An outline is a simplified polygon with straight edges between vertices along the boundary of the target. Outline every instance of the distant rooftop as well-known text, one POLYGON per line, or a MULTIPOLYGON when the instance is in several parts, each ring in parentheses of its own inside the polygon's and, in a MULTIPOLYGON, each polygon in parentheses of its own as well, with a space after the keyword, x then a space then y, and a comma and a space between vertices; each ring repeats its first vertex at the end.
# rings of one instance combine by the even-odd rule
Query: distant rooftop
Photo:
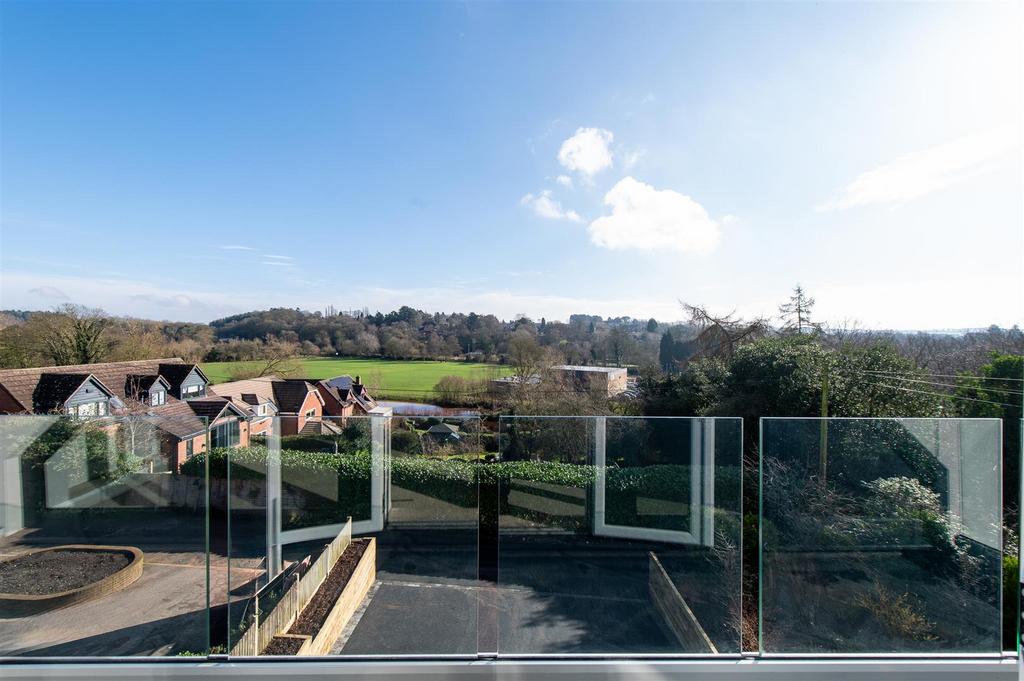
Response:
POLYGON ((626 369, 621 367, 607 367, 597 366, 575 365, 558 365, 551 368, 564 371, 582 371, 608 373, 616 373, 626 371, 626 369))

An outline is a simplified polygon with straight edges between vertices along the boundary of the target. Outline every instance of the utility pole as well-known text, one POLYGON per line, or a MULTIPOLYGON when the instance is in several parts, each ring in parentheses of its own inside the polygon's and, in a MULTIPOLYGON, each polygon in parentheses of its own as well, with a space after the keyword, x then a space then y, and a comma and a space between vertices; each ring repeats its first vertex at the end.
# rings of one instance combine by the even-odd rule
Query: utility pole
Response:
POLYGON ((827 449, 828 445, 828 396, 829 372, 827 364, 822 379, 820 412, 821 416, 820 427, 819 454, 819 471, 820 485, 825 488, 827 479, 828 457, 827 449))

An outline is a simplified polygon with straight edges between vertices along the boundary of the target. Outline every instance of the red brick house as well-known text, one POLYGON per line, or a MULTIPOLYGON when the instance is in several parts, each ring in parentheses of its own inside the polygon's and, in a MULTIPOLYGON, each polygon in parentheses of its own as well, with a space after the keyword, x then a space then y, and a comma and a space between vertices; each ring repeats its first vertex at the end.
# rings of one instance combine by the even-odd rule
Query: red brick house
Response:
POLYGON ((274 397, 273 382, 280 380, 275 377, 264 377, 253 379, 236 381, 210 386, 209 390, 216 395, 230 399, 235 405, 247 413, 249 421, 249 436, 266 436, 271 434, 274 418, 279 414, 279 409, 274 397))
POLYGON ((275 403, 277 404, 282 436, 301 434, 320 434, 326 431, 330 432, 339 431, 333 424, 322 420, 324 401, 314 384, 304 379, 277 379, 272 382, 272 389, 275 403))
POLYGON ((210 387, 210 392, 229 399, 247 414, 250 424, 250 436, 270 434, 275 415, 280 417, 281 435, 336 433, 340 431, 341 419, 368 414, 378 406, 358 377, 354 378, 346 375, 324 380, 312 379, 289 379, 270 376, 218 384, 210 387))
POLYGON ((367 415, 377 407, 377 403, 370 395, 358 376, 354 379, 347 375, 315 381, 316 387, 324 402, 324 415, 332 417, 342 417, 367 415))
MULTIPOLYGON (((207 394, 209 380, 197 365, 175 358, 80 365, 0 370, 0 414, 59 414, 77 417, 138 416, 153 424, 160 432, 162 462, 150 461, 154 469, 177 471, 184 460, 207 449, 207 423, 214 446, 246 446, 250 440, 246 412, 225 399, 207 394)), ((111 429, 116 428, 118 420, 111 420, 111 429)))

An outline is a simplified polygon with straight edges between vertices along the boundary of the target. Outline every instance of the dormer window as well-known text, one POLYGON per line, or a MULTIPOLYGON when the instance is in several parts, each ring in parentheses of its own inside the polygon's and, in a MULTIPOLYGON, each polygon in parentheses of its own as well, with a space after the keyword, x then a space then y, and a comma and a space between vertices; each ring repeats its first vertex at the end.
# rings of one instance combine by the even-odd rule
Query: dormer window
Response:
POLYGON ((166 403, 166 391, 161 389, 162 390, 154 390, 150 393, 149 400, 151 406, 158 406, 162 405, 166 403))
POLYGON ((187 399, 205 396, 205 385, 199 384, 193 384, 193 385, 182 386, 182 395, 183 399, 187 399))
POLYGON ((88 417, 105 416, 109 414, 108 404, 106 400, 101 401, 91 402, 67 407, 67 413, 75 417, 88 417))

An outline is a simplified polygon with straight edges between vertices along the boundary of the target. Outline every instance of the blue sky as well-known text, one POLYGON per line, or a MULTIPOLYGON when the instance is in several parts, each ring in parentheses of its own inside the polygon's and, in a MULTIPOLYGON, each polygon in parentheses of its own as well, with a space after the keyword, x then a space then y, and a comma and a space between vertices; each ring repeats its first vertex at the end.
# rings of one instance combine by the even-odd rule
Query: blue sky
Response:
POLYGON ((152 318, 202 320, 267 306, 391 309, 405 303, 433 311, 471 311, 565 319, 571 312, 680 319, 680 299, 745 314, 771 314, 798 281, 816 297, 821 320, 889 328, 945 328, 1017 323, 1024 317, 1020 4, 859 3, 457 4, 4 2, 2 11, 0 308, 44 309, 69 301, 152 318))

